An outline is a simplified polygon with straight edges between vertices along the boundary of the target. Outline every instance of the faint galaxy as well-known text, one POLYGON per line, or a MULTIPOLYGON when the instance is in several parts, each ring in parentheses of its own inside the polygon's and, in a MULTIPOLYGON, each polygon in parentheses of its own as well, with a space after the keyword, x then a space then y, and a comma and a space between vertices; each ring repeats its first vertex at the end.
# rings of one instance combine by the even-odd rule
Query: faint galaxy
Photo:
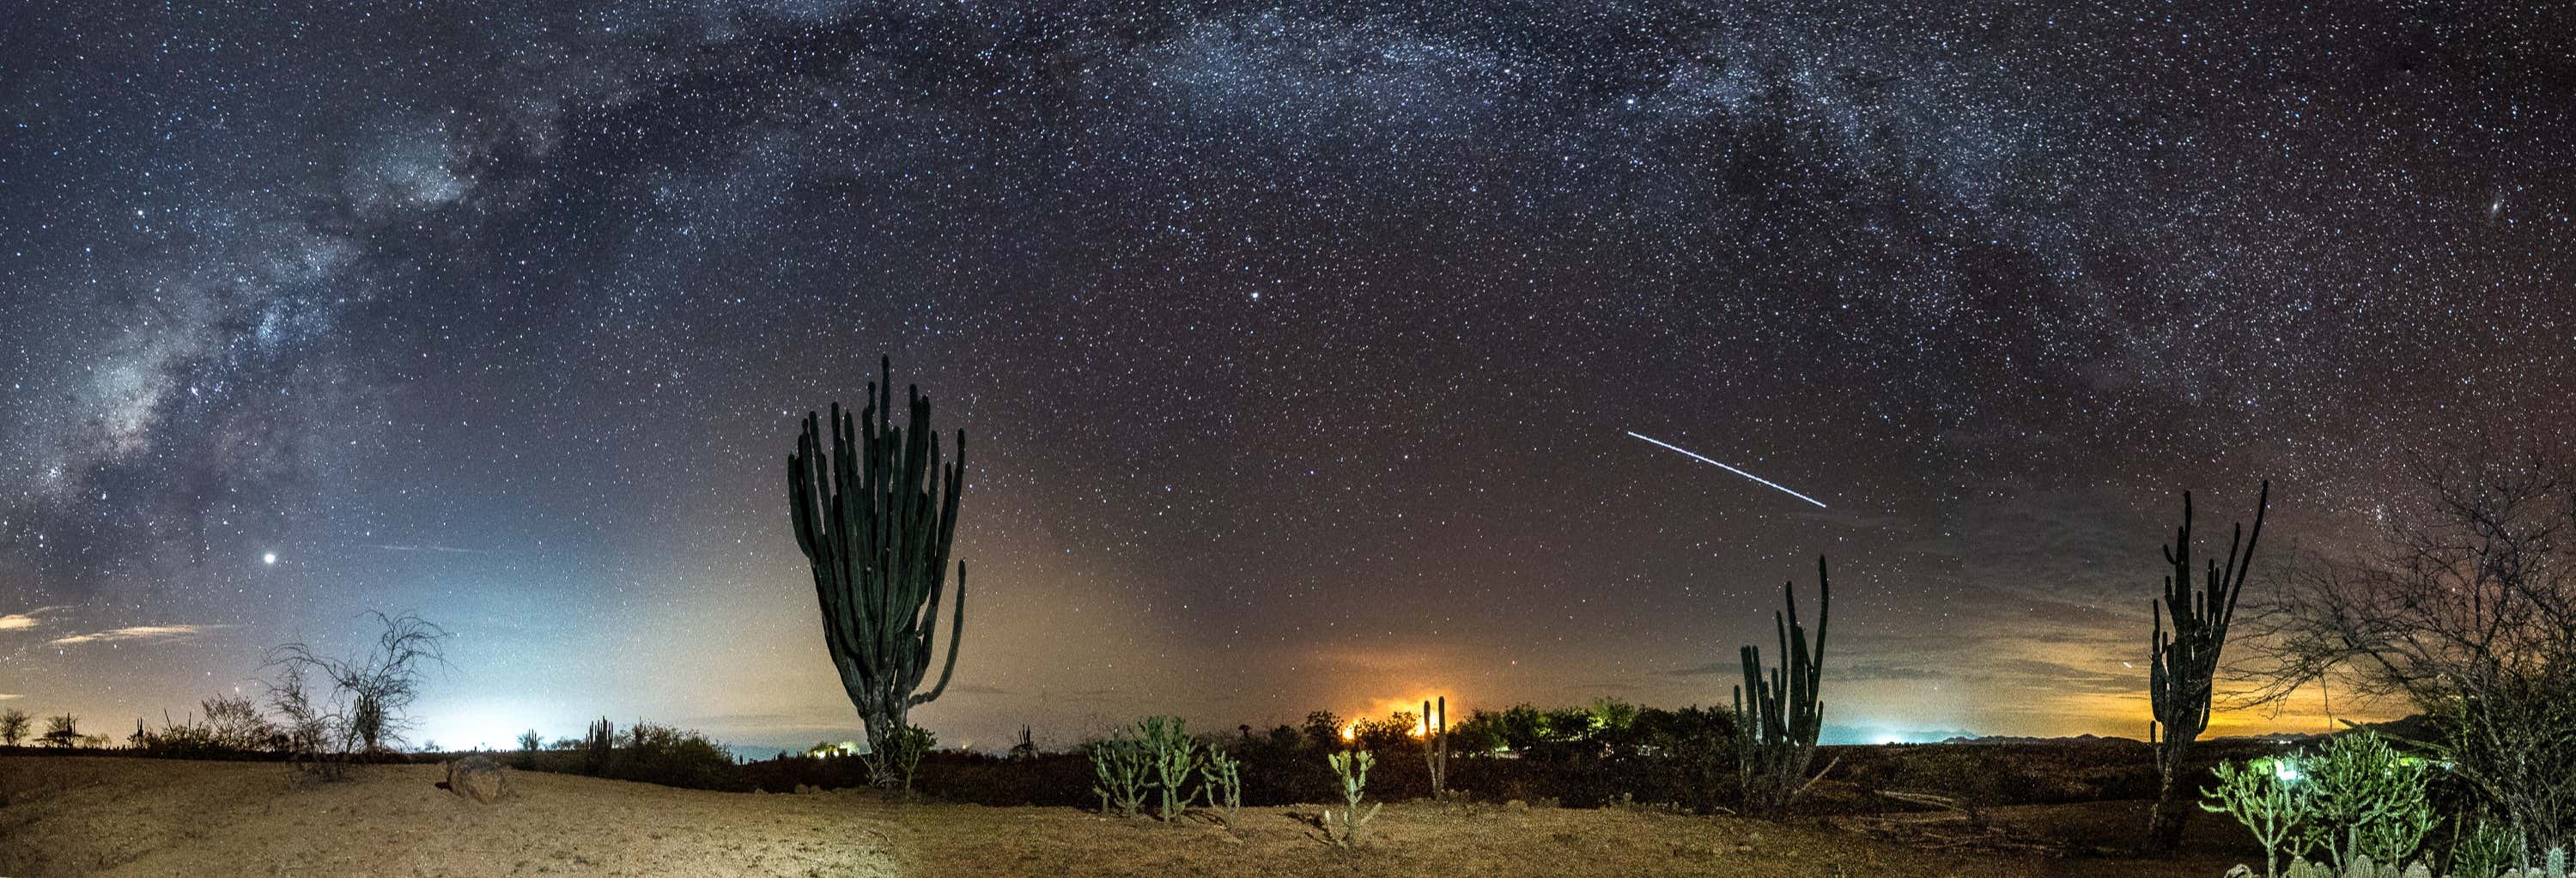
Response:
POLYGON ((783 501, 783 463, 804 410, 858 398, 881 353, 971 442, 958 554, 974 569, 957 687, 917 716, 947 743, 998 743, 1026 722, 1054 745, 1151 711, 1217 727, 1382 710, 1435 691, 1459 705, 1725 702, 1737 644, 1767 636, 1779 585, 1835 561, 1834 723, 1855 729, 2142 734, 2146 605, 2181 488, 2223 523, 2274 480, 2274 532, 2314 549, 2351 537, 2388 503, 2400 450, 2431 434, 2566 444, 2575 407, 2576 30, 2558 12, 2437 4, 1428 3, 1424 4, 701 2, 417 5, 36 3, 0 10, 0 697, 114 728, 246 682, 274 642, 349 643, 365 610, 417 610, 459 635, 422 708, 426 735, 457 746, 641 715, 764 746, 849 736, 856 719, 831 672, 783 501), (1633 438, 1644 433, 1811 493, 1823 509, 1633 438))

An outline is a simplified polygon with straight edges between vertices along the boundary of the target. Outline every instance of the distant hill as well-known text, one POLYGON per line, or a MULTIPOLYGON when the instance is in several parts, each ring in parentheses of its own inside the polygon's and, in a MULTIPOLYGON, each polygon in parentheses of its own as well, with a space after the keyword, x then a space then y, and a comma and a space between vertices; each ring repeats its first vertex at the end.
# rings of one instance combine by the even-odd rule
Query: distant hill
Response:
MULTIPOLYGON (((2319 741, 2336 734, 2344 734, 2354 730, 2371 730, 2388 737, 2411 741, 2430 741, 2439 735, 2439 729, 2433 717, 2419 714, 2382 722, 2353 724, 2348 729, 2331 733, 2270 733, 2206 738, 2202 740, 2256 740, 2279 743, 2305 743, 2319 741)), ((1944 744, 2063 744, 2076 745, 2102 743, 2145 743, 2139 739, 2116 736, 2100 736, 2089 734, 2064 737, 1981 736, 1963 734, 1939 740, 1944 744)))
POLYGON ((2089 734, 2067 737, 1981 736, 1963 736, 1944 739, 1939 743, 1950 744, 1976 744, 1995 745, 2018 744, 2055 744, 2076 745, 2114 743, 2143 743, 2135 739, 2113 736, 2100 736, 2089 734))
POLYGON ((1905 743, 1928 743, 1952 737, 1973 737, 1972 733, 1962 730, 1935 729, 1929 730, 1910 730, 1827 725, 1820 731, 1820 743, 1827 746, 1905 743))

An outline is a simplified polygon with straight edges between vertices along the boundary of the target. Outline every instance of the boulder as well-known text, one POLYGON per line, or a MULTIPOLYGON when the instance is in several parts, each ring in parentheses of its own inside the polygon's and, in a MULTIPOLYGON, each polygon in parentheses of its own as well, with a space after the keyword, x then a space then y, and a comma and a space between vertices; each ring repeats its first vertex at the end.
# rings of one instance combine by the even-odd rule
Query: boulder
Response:
POLYGON ((461 796, 477 803, 489 804, 501 798, 508 790, 503 767, 498 761, 488 756, 477 755, 449 761, 444 764, 447 780, 440 785, 461 796))

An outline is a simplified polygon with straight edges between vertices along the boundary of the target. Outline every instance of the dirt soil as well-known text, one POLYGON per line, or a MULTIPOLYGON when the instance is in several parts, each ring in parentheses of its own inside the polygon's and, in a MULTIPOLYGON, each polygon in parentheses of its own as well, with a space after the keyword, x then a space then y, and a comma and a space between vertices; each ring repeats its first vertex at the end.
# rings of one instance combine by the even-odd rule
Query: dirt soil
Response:
POLYGON ((380 766, 346 782, 299 780, 284 765, 91 757, 0 757, 0 876, 363 875, 367 876, 634 875, 747 876, 1377 876, 1446 875, 1965 878, 2196 876, 2214 878, 2245 857, 2216 817, 2193 825, 2213 831, 2178 859, 2139 861, 2094 856, 2143 820, 2143 804, 2117 802, 2001 809, 1990 819, 2025 841, 2045 842, 2067 854, 1944 850, 1862 834, 1838 820, 1759 821, 1621 808, 1586 810, 1423 802, 1388 805, 1365 829, 1355 851, 1331 847, 1313 823, 1322 807, 1245 808, 1231 828, 1213 813, 1194 812, 1179 823, 1109 819, 1078 809, 898 803, 858 793, 786 794, 714 793, 555 774, 510 772, 511 795, 495 805, 478 805, 436 788, 438 766, 380 766))

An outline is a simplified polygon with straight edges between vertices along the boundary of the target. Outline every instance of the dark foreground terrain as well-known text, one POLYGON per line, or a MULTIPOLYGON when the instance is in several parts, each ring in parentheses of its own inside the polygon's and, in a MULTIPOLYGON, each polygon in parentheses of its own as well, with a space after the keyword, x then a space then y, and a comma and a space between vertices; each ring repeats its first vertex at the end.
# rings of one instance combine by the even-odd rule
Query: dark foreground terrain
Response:
POLYGON ((2124 801, 2002 806, 1981 811, 1979 824, 1952 813, 1844 814, 1778 823, 1623 807, 1583 809, 1419 801, 1390 805, 1367 827, 1358 850, 1331 848, 1311 823, 1320 805, 1245 808, 1234 827, 1199 811, 1179 823, 1106 819, 1080 809, 890 802, 859 793, 777 794, 711 792, 545 773, 512 773, 513 796, 493 805, 476 805, 434 787, 441 769, 430 765, 380 766, 342 783, 309 783, 279 764, 97 757, 0 756, 0 876, 382 875, 387 876, 582 875, 846 876, 912 875, 1569 876, 1688 875, 1769 876, 2207 876, 2249 857, 2234 827, 2215 817, 2197 822, 2192 849, 2175 861, 2133 860, 2102 855, 2134 834, 2144 804, 2124 801))

